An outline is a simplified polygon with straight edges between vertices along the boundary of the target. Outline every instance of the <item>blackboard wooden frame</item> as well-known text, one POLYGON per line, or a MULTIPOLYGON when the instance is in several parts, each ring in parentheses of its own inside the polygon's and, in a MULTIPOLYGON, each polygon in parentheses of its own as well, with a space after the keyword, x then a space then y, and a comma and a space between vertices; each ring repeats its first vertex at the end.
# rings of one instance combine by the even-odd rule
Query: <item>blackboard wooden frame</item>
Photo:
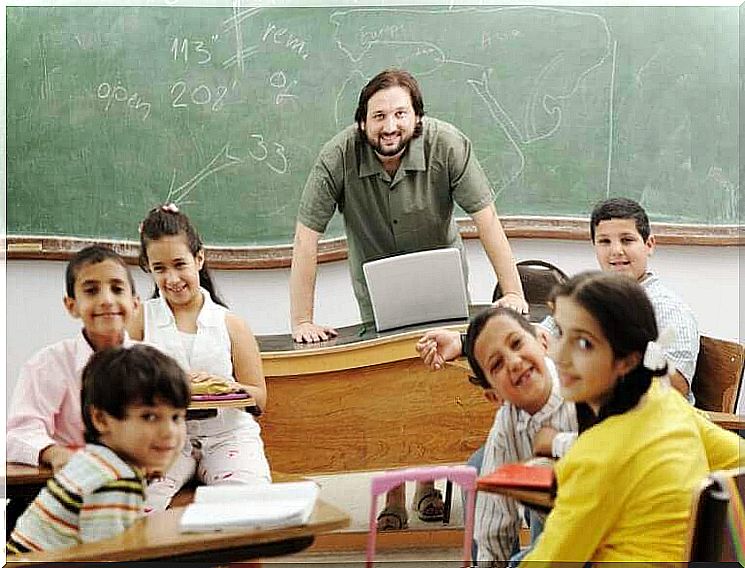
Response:
MULTIPOLYGON (((7 259, 50 260, 67 260, 83 247, 95 243, 108 243, 131 264, 136 264, 139 246, 137 242, 50 236, 7 236, 7 259)), ((665 223, 651 223, 658 244, 713 246, 745 246, 744 225, 696 225, 665 223)), ((273 246, 222 247, 206 246, 208 263, 211 268, 222 269, 264 269, 289 267, 291 263, 292 244, 273 246)), ((503 217, 501 221, 508 238, 548 239, 586 241, 589 236, 589 220, 576 218, 522 217, 503 217)), ((318 263, 342 260, 347 257, 346 238, 337 238, 323 241, 319 244, 318 263)), ((478 232, 471 219, 460 219, 458 222, 462 238, 478 238, 478 232)))

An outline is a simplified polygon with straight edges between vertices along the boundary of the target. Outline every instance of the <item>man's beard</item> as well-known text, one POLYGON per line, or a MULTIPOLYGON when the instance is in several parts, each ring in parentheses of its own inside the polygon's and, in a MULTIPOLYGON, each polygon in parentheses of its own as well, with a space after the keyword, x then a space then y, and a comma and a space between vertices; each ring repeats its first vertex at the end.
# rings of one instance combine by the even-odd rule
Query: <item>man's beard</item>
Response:
POLYGON ((407 138, 402 135, 398 144, 394 147, 384 147, 380 140, 380 135, 377 139, 373 139, 368 135, 366 134, 366 139, 368 143, 378 155, 385 157, 391 157, 396 155, 400 152, 405 149, 413 137, 411 135, 407 138))

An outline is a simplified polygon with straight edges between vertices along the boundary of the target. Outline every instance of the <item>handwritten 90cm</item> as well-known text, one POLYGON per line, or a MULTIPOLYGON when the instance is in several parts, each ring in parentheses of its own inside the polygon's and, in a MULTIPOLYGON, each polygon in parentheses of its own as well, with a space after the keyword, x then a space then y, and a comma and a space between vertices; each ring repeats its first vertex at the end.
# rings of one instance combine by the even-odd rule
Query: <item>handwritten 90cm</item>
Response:
POLYGON ((143 122, 149 117, 151 108, 150 103, 144 102, 141 96, 137 93, 130 94, 125 87, 118 83, 114 86, 107 82, 101 82, 96 90, 97 98, 107 100, 105 110, 108 111, 113 102, 121 103, 125 103, 127 107, 134 109, 136 111, 144 111, 142 118, 143 122))

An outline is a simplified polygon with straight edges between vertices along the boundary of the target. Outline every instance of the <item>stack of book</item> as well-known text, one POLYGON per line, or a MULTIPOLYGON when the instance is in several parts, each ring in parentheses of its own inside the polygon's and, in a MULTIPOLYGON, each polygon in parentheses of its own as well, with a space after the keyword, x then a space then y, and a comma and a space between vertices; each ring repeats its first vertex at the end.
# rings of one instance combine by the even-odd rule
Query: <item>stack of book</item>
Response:
POLYGON ((303 481, 250 486, 225 485, 217 486, 201 486, 197 488, 193 503, 187 506, 180 520, 180 532, 201 532, 237 530, 260 530, 301 525, 307 524, 315 506, 319 490, 318 484, 311 481, 303 481))

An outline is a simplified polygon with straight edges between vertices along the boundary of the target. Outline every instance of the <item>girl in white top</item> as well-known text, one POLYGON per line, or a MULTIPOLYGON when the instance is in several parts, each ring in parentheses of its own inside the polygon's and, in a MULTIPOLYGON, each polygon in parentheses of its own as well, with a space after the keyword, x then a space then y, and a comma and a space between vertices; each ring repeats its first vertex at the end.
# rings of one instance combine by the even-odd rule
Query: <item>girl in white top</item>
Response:
MULTIPOLYGON (((258 346, 250 329, 239 317, 229 311, 215 292, 210 275, 205 266, 205 255, 200 237, 188 218, 172 203, 151 210, 140 226, 140 266, 152 275, 156 285, 154 297, 146 302, 132 324, 131 335, 157 347, 178 361, 193 382, 206 381, 239 382, 255 401, 260 411, 266 406, 266 388, 258 346)), ((195 474, 205 484, 240 484, 269 483, 271 479, 258 424, 251 415, 240 409, 221 409, 211 416, 187 415, 187 442, 177 462, 162 478, 151 483, 147 492, 147 510, 161 510, 166 508, 174 494, 195 474)))

